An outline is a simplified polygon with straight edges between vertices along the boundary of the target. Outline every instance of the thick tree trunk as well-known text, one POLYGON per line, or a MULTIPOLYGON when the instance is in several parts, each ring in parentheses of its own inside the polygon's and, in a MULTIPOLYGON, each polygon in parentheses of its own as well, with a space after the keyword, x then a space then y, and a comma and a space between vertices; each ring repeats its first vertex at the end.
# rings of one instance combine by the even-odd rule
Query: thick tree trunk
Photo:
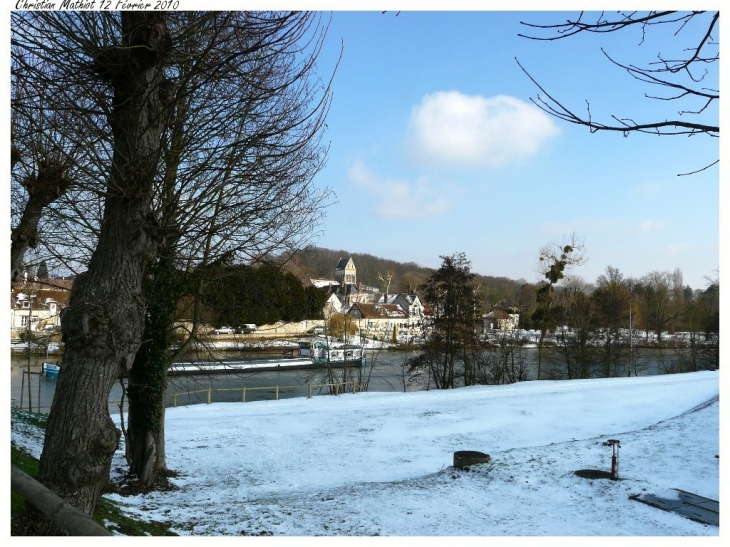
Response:
POLYGON ((63 336, 66 345, 63 364, 48 421, 38 478, 44 484, 83 512, 93 514, 109 478, 112 456, 118 445, 120 433, 114 425, 108 412, 108 396, 113 384, 124 370, 130 368, 141 341, 145 308, 142 296, 143 275, 155 254, 156 245, 150 213, 151 196, 164 124, 165 103, 161 62, 166 50, 168 38, 164 12, 121 12, 122 44, 97 52, 95 70, 102 77, 108 80, 114 91, 114 106, 110 121, 114 138, 113 161, 99 240, 86 272, 76 279, 68 306, 62 317, 63 336))
POLYGON ((171 360, 169 349, 176 305, 180 291, 180 284, 176 278, 174 266, 169 249, 150 270, 144 292, 148 300, 143 341, 136 355, 129 377, 128 389, 129 401, 129 421, 127 431, 127 455, 131 472, 145 485, 150 486, 158 474, 167 472, 165 456, 164 417, 167 381, 166 372, 171 360))
MULTIPOLYGON (((106 240, 108 244, 99 246, 88 271, 77 278, 73 288, 70 303, 62 318, 63 334, 66 345, 63 363, 47 425, 44 447, 40 462, 39 480, 82 511, 91 515, 108 480, 112 455, 118 446, 119 434, 108 413, 108 396, 112 386, 124 370, 130 367, 142 335, 144 311, 140 290, 142 274, 147 260, 128 243, 135 240, 143 245, 146 238, 140 228, 141 223, 131 223, 130 219, 120 218, 106 240)), ((108 220, 122 216, 108 211, 108 220)))

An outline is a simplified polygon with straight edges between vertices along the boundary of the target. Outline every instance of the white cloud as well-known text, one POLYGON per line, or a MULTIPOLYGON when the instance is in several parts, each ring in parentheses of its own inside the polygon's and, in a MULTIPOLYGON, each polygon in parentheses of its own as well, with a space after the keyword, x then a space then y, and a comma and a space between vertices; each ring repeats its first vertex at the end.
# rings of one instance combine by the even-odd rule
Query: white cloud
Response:
POLYGON ((550 117, 535 106, 510 96, 501 95, 489 98, 478 96, 469 96, 456 91, 433 93, 425 96, 420 104, 412 109, 410 125, 412 134, 411 150, 419 161, 451 165, 497 167, 536 155, 549 139, 559 133, 558 127, 550 117))
POLYGON ((447 213, 452 207, 452 203, 443 192, 435 191, 424 177, 414 182, 400 180, 380 178, 374 174, 361 163, 357 163, 350 169, 349 176, 351 181, 372 194, 374 201, 374 211, 380 216, 388 218, 405 218, 420 219, 441 216, 447 213))

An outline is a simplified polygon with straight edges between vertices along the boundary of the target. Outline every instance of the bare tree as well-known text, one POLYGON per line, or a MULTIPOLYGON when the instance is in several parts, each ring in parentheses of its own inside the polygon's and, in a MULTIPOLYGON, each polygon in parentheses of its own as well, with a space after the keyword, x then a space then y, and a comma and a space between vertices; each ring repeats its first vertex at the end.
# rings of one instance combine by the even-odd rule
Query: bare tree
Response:
POLYGON ((629 115, 612 115, 610 121, 601 121, 592 116, 590 102, 586 101, 585 112, 581 113, 552 96, 517 60, 518 65, 543 93, 532 99, 533 103, 546 112, 564 121, 588 127, 591 132, 604 131, 618 132, 626 136, 631 133, 646 133, 656 135, 682 135, 691 136, 701 134, 719 138, 716 107, 720 97, 717 80, 719 61, 719 12, 694 11, 690 12, 660 11, 645 12, 589 13, 581 12, 576 19, 552 25, 540 25, 521 22, 534 33, 519 35, 533 40, 554 41, 585 33, 603 34, 624 31, 630 27, 640 30, 640 45, 650 31, 671 28, 677 40, 685 40, 686 45, 676 58, 658 53, 655 61, 644 66, 621 62, 602 49, 603 53, 610 62, 638 81, 660 90, 659 94, 647 93, 645 97, 672 105, 679 104, 679 109, 660 120, 640 121, 629 115))
MULTIPOLYGON (((24 135, 25 143, 41 136, 64 135, 63 150, 75 167, 73 191, 48 210, 52 222, 71 225, 78 239, 63 242, 70 249, 77 240, 89 251, 88 269, 77 277, 62 323, 66 351, 47 428, 38 479, 86 513, 92 513, 107 482, 112 457, 120 437, 108 413, 107 398, 114 381, 131 368, 142 342, 154 339, 157 356, 145 367, 160 380, 148 393, 156 394, 159 411, 159 387, 164 384, 164 337, 158 334, 169 319, 167 301, 152 322, 148 300, 176 283, 173 271, 193 271, 208 263, 247 253, 254 257, 286 243, 314 217, 305 213, 317 196, 309 184, 325 157, 319 142, 328 105, 328 91, 312 87, 309 79, 323 37, 312 14, 262 14, 129 12, 13 12, 13 65, 30 89, 43 89, 56 100, 33 111, 34 116, 55 121, 52 132, 46 127, 24 135)), ((153 454, 138 458, 143 467, 164 462, 164 446, 148 437, 162 433, 159 414, 141 411, 143 418, 138 444, 153 454)), ((85 264, 83 252, 75 257, 79 264, 85 264)))
POLYGON ((585 263, 584 245, 579 239, 576 234, 572 234, 566 243, 551 243, 541 248, 539 256, 538 272, 547 280, 536 289, 536 308, 531 319, 537 324, 540 331, 540 337, 538 343, 538 360, 537 379, 541 380, 542 368, 542 357, 544 344, 547 331, 554 326, 556 315, 556 309, 553 305, 553 294, 555 285, 564 278, 566 270, 585 263))
POLYGON ((74 157, 77 148, 57 131, 58 125, 62 123, 62 114, 55 111, 54 97, 49 94, 47 87, 37 85, 30 73, 43 74, 45 78, 52 78, 54 71, 43 59, 30 59, 14 47, 11 75, 11 211, 11 284, 18 282, 24 270, 35 265, 26 263, 27 250, 34 249, 38 255, 43 252, 41 219, 51 204, 61 198, 73 184, 73 180, 77 175, 74 168, 74 157))
POLYGON ((383 288, 384 292, 384 298, 383 303, 388 305, 388 294, 390 285, 394 275, 392 271, 386 271, 385 274, 378 272, 377 276, 380 283, 383 288))
MULTIPOLYGON (((36 248, 38 244, 38 228, 44 209, 63 194, 72 183, 66 174, 67 166, 62 158, 47 150, 45 156, 38 159, 34 166, 33 173, 29 173, 20 183, 27 194, 17 222, 12 228, 11 241, 11 284, 19 281, 24 270, 26 252, 31 248, 36 248)), ((20 155, 14 147, 13 152, 13 163, 17 163, 21 160, 20 155)))
POLYGON ((616 267, 608 266, 605 271, 605 275, 600 275, 595 282, 597 286, 592 296, 602 328, 602 355, 604 374, 607 377, 618 374, 623 355, 622 341, 619 330, 623 325, 629 322, 630 296, 623 274, 616 267))
MULTIPOLYGON (((124 12, 115 16, 61 12, 13 12, 17 64, 24 62, 32 83, 54 87, 65 81, 84 97, 105 98, 108 132, 112 133, 111 164, 106 173, 103 218, 87 271, 77 277, 62 322, 65 349, 63 373, 59 378, 49 417, 38 479, 85 513, 92 514, 107 482, 113 454, 120 438, 107 409, 108 392, 121 373, 130 366, 141 340, 145 307, 141 295, 143 273, 154 258, 158 239, 151 213, 154 181, 158 167, 160 142, 166 127, 168 102, 164 65, 169 49, 169 33, 164 13, 124 12), (37 58, 47 64, 51 72, 32 70, 37 58), (53 74, 60 82, 42 81, 53 74)), ((73 104, 65 103, 58 112, 71 112, 73 104)))
POLYGON ((168 349, 175 316, 175 303, 185 289, 196 299, 205 288, 207 267, 223 262, 254 262, 276 251, 297 249, 307 245, 315 234, 327 202, 327 192, 313 189, 312 178, 322 168, 327 150, 320 143, 330 98, 328 87, 313 85, 311 77, 324 35, 312 14, 221 13, 205 14, 176 14, 170 17, 175 55, 171 68, 176 84, 175 113, 163 145, 163 162, 154 214, 167 238, 154 267, 149 272, 146 297, 156 311, 147 314, 147 333, 130 372, 129 393, 130 413, 127 443, 131 471, 146 484, 152 483, 156 471, 165 472, 164 443, 164 409, 167 367, 197 336, 198 316, 193 316, 193 330, 177 352, 168 349))
POLYGON ((647 319, 651 322, 646 324, 648 336, 649 324, 653 326, 657 341, 661 344, 663 332, 672 321, 685 313, 686 309, 680 297, 682 288, 682 274, 678 268, 674 272, 664 271, 653 271, 643 277, 642 281, 646 288, 647 294, 647 319))

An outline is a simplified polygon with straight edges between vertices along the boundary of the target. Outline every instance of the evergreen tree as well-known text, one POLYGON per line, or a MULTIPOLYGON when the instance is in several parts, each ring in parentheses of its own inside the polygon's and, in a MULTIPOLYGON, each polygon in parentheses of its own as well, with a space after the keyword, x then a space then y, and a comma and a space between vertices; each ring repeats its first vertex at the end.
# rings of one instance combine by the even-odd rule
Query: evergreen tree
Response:
POLYGON ((471 266, 464 253, 456 253, 450 256, 441 256, 442 266, 434 272, 422 288, 425 300, 430 304, 434 312, 434 316, 426 344, 427 361, 437 388, 444 389, 457 387, 457 374, 461 373, 464 385, 474 383, 470 355, 476 344, 475 322, 478 316, 473 284, 474 275, 471 271, 471 266))

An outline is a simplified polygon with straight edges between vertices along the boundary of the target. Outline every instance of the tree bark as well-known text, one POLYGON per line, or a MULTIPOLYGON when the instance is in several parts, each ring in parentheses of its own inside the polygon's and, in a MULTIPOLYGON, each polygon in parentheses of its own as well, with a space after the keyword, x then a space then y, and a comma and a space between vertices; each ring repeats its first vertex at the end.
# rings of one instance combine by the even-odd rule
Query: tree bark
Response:
POLYGON ((129 378, 128 388, 129 402, 129 422, 127 430, 127 456, 131 472, 146 486, 150 486, 159 473, 168 472, 165 457, 164 417, 167 380, 166 372, 171 361, 169 349, 177 302, 181 292, 181 284, 177 278, 170 248, 150 270, 144 292, 148 299, 143 342, 136 354, 129 378))
POLYGON ((113 134, 113 164, 105 198, 104 215, 98 243, 87 270, 74 283, 69 304, 62 315, 62 333, 66 345, 62 372, 59 377, 48 421, 38 477, 40 481, 80 510, 90 515, 96 510, 103 489, 108 483, 112 457, 118 446, 120 434, 109 415, 108 396, 112 386, 123 371, 130 368, 143 332, 145 307, 142 295, 142 276, 155 254, 156 238, 150 212, 152 190, 164 124, 165 102, 162 67, 168 40, 165 14, 154 12, 121 12, 121 44, 96 52, 94 69, 113 89, 113 109, 109 119, 113 134))

